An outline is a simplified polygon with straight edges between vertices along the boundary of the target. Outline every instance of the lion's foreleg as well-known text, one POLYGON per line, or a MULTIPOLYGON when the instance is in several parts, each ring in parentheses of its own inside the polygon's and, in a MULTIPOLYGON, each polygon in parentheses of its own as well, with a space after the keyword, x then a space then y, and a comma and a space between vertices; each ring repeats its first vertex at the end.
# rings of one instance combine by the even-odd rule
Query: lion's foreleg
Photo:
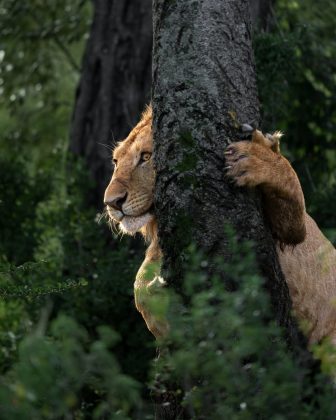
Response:
POLYGON ((296 245, 304 240, 306 235, 305 216, 305 207, 304 198, 301 186, 297 176, 295 172, 287 160, 279 153, 274 152, 271 148, 257 143, 244 141, 234 143, 228 147, 225 153, 227 166, 227 175, 233 179, 238 186, 257 187, 261 190, 263 198, 263 207, 274 236, 280 243, 296 245))
POLYGON ((167 319, 166 320, 169 301, 168 293, 165 287, 166 283, 160 275, 161 262, 157 260, 151 260, 145 259, 145 260, 138 272, 134 286, 135 305, 137 309, 142 315, 148 328, 156 338, 162 338, 166 336, 169 331, 169 325, 167 319))

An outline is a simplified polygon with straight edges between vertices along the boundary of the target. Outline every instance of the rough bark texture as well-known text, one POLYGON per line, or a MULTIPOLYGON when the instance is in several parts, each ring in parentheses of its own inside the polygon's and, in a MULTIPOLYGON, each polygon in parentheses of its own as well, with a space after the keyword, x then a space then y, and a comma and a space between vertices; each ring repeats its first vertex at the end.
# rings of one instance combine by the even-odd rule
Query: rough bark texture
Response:
MULTIPOLYGON (((183 229, 183 241, 187 242, 192 238, 210 255, 218 253, 228 258, 230 254, 224 227, 227 223, 233 225, 240 238, 254 240, 260 268, 265 277, 275 306, 277 319, 283 324, 291 325, 289 294, 278 263, 272 237, 265 226, 259 203, 255 196, 244 189, 239 189, 230 184, 225 175, 224 151, 229 142, 238 138, 240 123, 259 124, 259 109, 251 44, 249 9, 247 0, 238 0, 223 2, 212 0, 206 1, 181 2, 154 0, 154 40, 153 89, 155 151, 157 174, 156 202, 161 240, 167 266, 177 266, 180 242, 169 240, 183 229), (192 220, 192 225, 181 226, 180 219, 192 220)), ((181 279, 171 279, 172 283, 181 279)))
POLYGON ((78 155, 83 156, 97 185, 92 200, 96 205, 101 206, 102 202, 103 192, 111 175, 111 152, 99 143, 111 145, 114 137, 116 141, 123 139, 138 120, 139 116, 150 96, 151 68, 152 26, 151 0, 130 0, 126 1, 110 0, 95 0, 93 4, 94 14, 90 35, 83 60, 81 80, 77 91, 70 138, 70 149, 78 155))

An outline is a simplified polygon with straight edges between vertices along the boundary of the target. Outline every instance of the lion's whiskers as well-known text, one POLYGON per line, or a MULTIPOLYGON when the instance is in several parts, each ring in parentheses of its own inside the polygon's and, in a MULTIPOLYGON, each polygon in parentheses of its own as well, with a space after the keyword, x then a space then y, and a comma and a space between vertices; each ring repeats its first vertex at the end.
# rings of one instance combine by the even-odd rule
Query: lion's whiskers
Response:
POLYGON ((116 238, 120 237, 121 240, 124 235, 124 232, 120 229, 119 228, 119 223, 115 220, 111 218, 108 212, 107 206, 106 206, 103 211, 101 215, 100 214, 99 223, 103 218, 107 219, 107 224, 109 227, 114 236, 118 237, 116 238))

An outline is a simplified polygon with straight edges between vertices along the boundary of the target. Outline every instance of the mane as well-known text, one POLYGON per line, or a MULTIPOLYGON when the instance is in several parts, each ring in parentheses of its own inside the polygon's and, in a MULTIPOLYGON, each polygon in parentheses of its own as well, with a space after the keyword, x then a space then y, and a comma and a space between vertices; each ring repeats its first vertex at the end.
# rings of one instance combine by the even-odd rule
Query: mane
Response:
POLYGON ((148 124, 149 120, 152 120, 152 115, 153 115, 151 102, 148 106, 147 104, 146 107, 141 116, 141 120, 139 121, 146 121, 148 124))
POLYGON ((157 221, 155 217, 154 219, 142 228, 140 232, 143 236, 145 240, 149 245, 146 251, 146 256, 155 259, 162 257, 162 253, 159 245, 157 221))
POLYGON ((132 130, 125 141, 127 141, 127 143, 133 143, 140 132, 146 127, 150 125, 151 127, 152 123, 152 107, 151 105, 147 105, 145 110, 142 114, 141 118, 139 122, 132 130))
POLYGON ((146 108, 142 114, 140 120, 136 126, 132 130, 127 137, 127 138, 120 141, 115 145, 113 152, 114 154, 117 153, 126 154, 127 150, 136 140, 138 136, 141 131, 150 129, 152 124, 152 109, 151 105, 147 105, 146 108))

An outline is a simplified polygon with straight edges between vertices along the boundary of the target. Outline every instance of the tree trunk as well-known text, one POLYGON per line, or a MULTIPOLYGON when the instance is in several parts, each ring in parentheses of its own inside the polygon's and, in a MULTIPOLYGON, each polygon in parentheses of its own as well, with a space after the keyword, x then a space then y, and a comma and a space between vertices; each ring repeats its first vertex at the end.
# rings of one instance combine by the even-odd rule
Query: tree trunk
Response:
MULTIPOLYGON (((277 318, 286 325, 290 322, 289 311, 290 307, 288 291, 279 266, 272 237, 264 224, 259 202, 255 196, 244 189, 239 189, 231 185, 225 176, 225 165, 224 152, 227 145, 239 135, 239 126, 243 123, 258 125, 259 111, 250 30, 250 21, 247 0, 223 2, 214 1, 172 2, 156 0, 154 4, 154 54, 153 77, 154 134, 157 175, 156 204, 159 221, 160 236, 167 266, 173 266, 182 246, 188 244, 193 237, 208 255, 218 254, 230 257, 224 226, 228 224, 232 225, 241 239, 246 239, 255 241, 260 268, 269 282, 269 287, 277 309, 277 318), (176 230, 184 230, 183 239, 177 243, 166 240, 174 235, 176 230), (182 217, 184 224, 180 226, 182 217)), ((180 278, 170 279, 176 285, 180 278)))
POLYGON ((92 197, 92 202, 100 207, 102 203, 103 192, 111 176, 111 152, 101 144, 111 145, 114 137, 115 142, 124 138, 137 121, 144 106, 149 100, 151 76, 152 17, 150 0, 130 0, 126 1, 108 0, 95 0, 93 4, 94 14, 90 35, 83 60, 81 80, 77 91, 70 136, 70 149, 76 154, 82 156, 85 160, 96 184, 95 190, 92 197))
MULTIPOLYGON (((297 349, 304 347, 304 342, 290 316, 291 305, 287 286, 279 265, 275 248, 270 232, 265 226, 258 197, 244 189, 234 187, 226 178, 224 152, 228 142, 238 138, 240 124, 247 123, 257 126, 259 121, 259 112, 251 38, 251 27, 248 0, 221 1, 213 0, 176 1, 154 0, 153 5, 154 28, 153 71, 154 146, 157 175, 156 202, 160 241, 164 256, 164 276, 170 286, 178 289, 181 281, 181 254, 193 240, 207 254, 209 261, 218 254, 229 260, 230 252, 224 227, 229 224, 233 226, 239 238, 254 241, 258 264, 270 295, 274 310, 274 316, 280 324, 286 327, 290 345, 297 349)), ((162 418, 174 418, 174 413, 161 413, 162 418)))

